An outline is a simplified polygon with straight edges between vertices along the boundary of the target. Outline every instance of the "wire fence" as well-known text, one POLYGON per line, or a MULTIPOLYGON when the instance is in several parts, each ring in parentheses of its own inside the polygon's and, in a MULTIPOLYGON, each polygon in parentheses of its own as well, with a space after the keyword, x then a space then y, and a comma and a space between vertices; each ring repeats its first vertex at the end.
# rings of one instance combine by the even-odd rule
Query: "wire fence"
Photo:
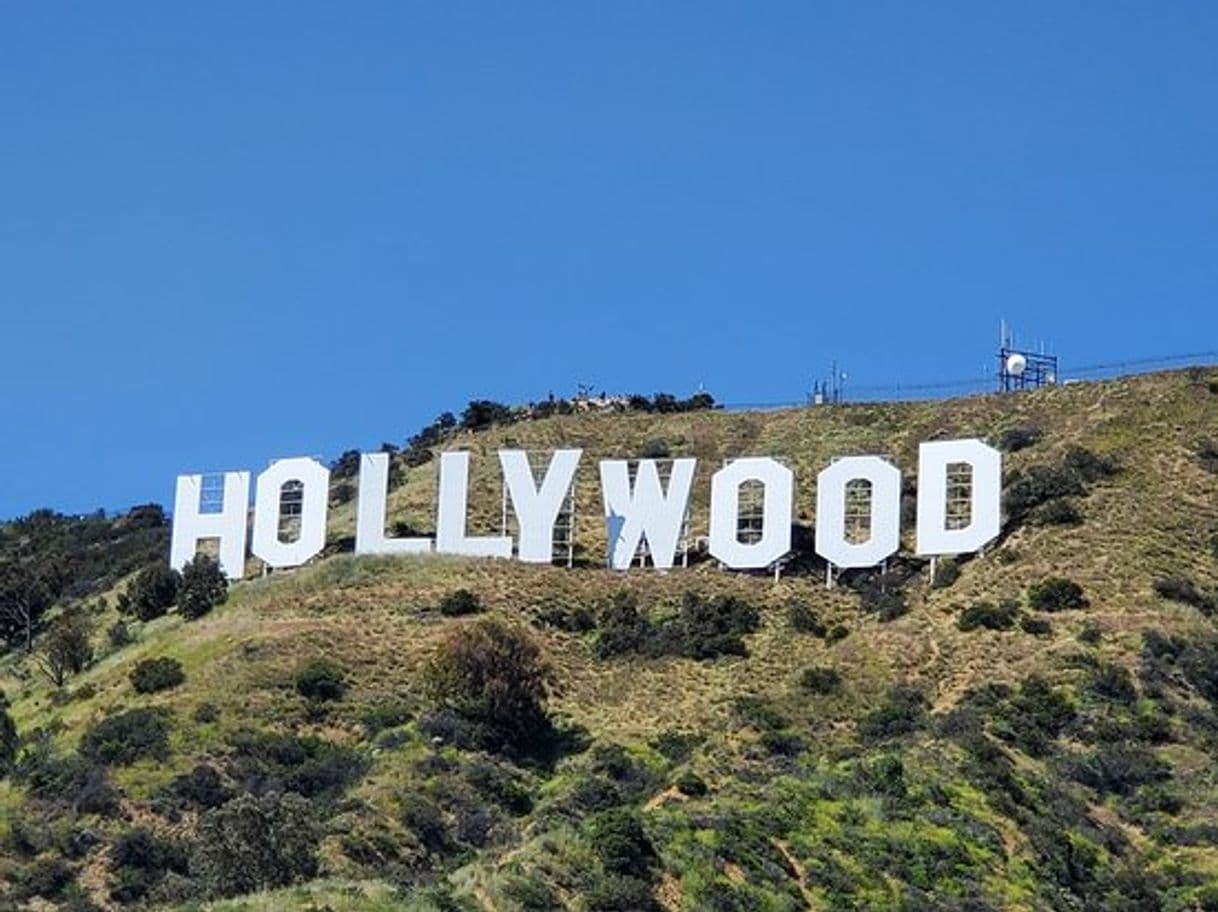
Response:
MULTIPOLYGON (((974 394, 997 392, 997 377, 993 375, 980 375, 970 379, 949 379, 912 383, 894 382, 845 386, 842 391, 842 402, 868 402, 902 400, 930 400, 974 394)), ((1208 365, 1218 362, 1218 350, 1121 360, 1060 369, 1058 373, 1058 383, 1066 383, 1087 379, 1108 379, 1156 370, 1208 365)), ((802 401, 735 403, 726 403, 722 406, 728 411, 756 410, 772 410, 801 407, 811 404, 811 396, 806 396, 802 401)))

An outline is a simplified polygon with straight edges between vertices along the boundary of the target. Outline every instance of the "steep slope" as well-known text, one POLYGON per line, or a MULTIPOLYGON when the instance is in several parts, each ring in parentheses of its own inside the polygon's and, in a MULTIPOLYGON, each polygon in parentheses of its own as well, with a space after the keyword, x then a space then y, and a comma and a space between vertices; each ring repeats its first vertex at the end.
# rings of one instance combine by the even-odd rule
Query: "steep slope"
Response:
MULTIPOLYGON (((310 568, 235 585, 227 602, 197 622, 171 615, 140 626, 131 645, 98 645, 98 660, 57 692, 19 655, 0 667, 26 757, 0 786, 0 871, 14 901, 78 906, 184 902, 231 889, 208 868, 205 845, 222 813, 254 794, 275 826, 291 829, 283 792, 305 795, 304 864, 276 857, 260 887, 315 877, 310 886, 261 896, 254 907, 403 908, 1218 908, 1218 827, 1211 755, 1218 743, 1218 644, 1212 622, 1218 477, 1207 466, 1205 440, 1218 433, 1218 387, 1206 372, 1192 371, 1062 387, 1024 395, 752 413, 554 417, 450 439, 474 452, 470 531, 498 532, 501 504, 496 449, 582 446, 586 453, 576 486, 580 566, 572 570, 457 558, 326 558, 310 568), (1007 455, 1011 492, 1038 469, 1059 471, 1081 486, 1061 503, 1075 511, 1014 516, 1000 542, 933 586, 922 562, 899 560, 882 593, 872 575, 859 574, 830 591, 810 554, 781 578, 723 572, 705 560, 686 570, 614 573, 596 566, 605 546, 594 460, 658 449, 698 457, 693 533, 704 534, 710 473, 731 455, 776 455, 795 469, 798 522, 814 523, 815 476, 834 456, 883 452, 912 477, 919 441, 968 435, 1000 440, 1012 429, 1036 429, 1040 439, 1007 455), (477 740, 452 713, 438 713, 420 672, 453 631, 476 627, 484 616, 449 617, 437 609, 458 588, 470 591, 491 615, 529 629, 557 674, 548 709, 558 728, 546 751, 505 752, 477 740), (165 711, 165 751, 128 762, 87 759, 84 740, 109 716, 134 707, 165 711), (128 677, 141 658, 178 658, 186 681, 161 693, 136 694, 128 677), (296 685, 302 666, 325 656, 344 679, 339 700, 306 699, 296 685), (1028 590, 1055 576, 1081 585, 1086 607, 1038 611, 1028 590), (746 655, 734 655, 733 634, 699 628, 709 611, 739 612, 746 655), (618 648, 605 646, 638 616, 648 632, 618 648), (982 626, 962 630, 961 613, 989 603, 982 626), (96 800, 106 781, 115 800, 96 800)), ((390 499, 391 520, 431 529, 435 467, 406 468, 390 499)), ((330 515, 336 551, 354 526, 349 502, 330 515)))

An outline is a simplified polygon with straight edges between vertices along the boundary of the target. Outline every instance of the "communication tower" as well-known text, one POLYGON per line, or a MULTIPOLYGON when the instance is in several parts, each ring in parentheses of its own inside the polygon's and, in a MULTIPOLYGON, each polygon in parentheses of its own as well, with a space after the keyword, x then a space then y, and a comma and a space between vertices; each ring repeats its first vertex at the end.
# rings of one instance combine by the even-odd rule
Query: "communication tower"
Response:
POLYGON ((1033 389, 1056 384, 1059 372, 1057 356, 1045 353, 1043 344, 1038 351, 1015 346, 1013 331, 1003 321, 1000 328, 1000 348, 998 354, 998 392, 1006 392, 1033 389))

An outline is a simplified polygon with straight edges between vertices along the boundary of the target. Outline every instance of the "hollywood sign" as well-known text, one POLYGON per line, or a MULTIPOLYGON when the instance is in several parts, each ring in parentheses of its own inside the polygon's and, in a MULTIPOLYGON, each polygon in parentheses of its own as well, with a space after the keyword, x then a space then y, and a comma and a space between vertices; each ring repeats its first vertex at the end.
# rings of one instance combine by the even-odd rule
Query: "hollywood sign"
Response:
MULTIPOLYGON (((360 454, 355 545, 356 554, 439 553, 507 558, 536 563, 552 562, 554 526, 570 491, 583 452, 579 449, 554 450, 542 479, 536 479, 525 450, 504 449, 497 453, 518 529, 518 537, 467 535, 469 452, 447 452, 440 455, 435 537, 388 537, 385 526, 389 457, 383 452, 360 454)), ((1001 453, 977 439, 927 442, 919 447, 916 540, 918 555, 937 556, 975 552, 997 536, 1000 529, 1001 453), (962 465, 967 467, 969 499, 966 524, 948 521, 948 472, 962 465)), ((881 456, 852 456, 835 460, 817 475, 815 549, 830 564, 842 569, 876 566, 900 548, 901 472, 881 456), (869 484, 869 534, 863 542, 847 536, 846 505, 847 485, 858 480, 869 484)), ((771 566, 791 550, 794 480, 791 469, 767 456, 733 459, 711 476, 708 553, 730 569, 757 569, 771 566), (739 536, 740 492, 746 482, 761 486, 763 502, 760 533, 743 542, 739 536)), ((686 519, 696 459, 673 459, 666 487, 655 460, 638 460, 633 477, 627 459, 605 459, 598 464, 608 543, 608 566, 621 570, 628 569, 644 540, 656 568, 671 568, 686 519)), ((274 461, 256 480, 250 552, 273 569, 299 567, 320 553, 325 545, 329 495, 329 470, 311 457, 274 461), (298 535, 284 541, 280 532, 281 494, 289 484, 301 495, 298 535)), ((203 475, 184 475, 177 478, 171 548, 171 565, 180 568, 193 558, 201 540, 217 540, 220 566, 231 579, 243 576, 249 530, 249 472, 223 474, 223 503, 211 511, 202 509, 203 475)))

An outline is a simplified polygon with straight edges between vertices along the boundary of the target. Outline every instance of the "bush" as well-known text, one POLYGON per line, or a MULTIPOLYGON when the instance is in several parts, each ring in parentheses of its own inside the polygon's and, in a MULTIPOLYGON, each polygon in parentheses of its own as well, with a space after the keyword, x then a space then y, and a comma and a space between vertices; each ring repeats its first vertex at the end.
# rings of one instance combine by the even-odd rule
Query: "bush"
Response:
POLYGON ((63 895, 69 886, 75 883, 75 876, 72 870, 61 858, 43 858, 35 861, 20 871, 17 883, 17 893, 20 898, 27 900, 37 897, 48 900, 53 900, 63 895))
POLYGON ((721 595, 708 598, 687 590, 676 615, 654 624, 640 613, 633 595, 618 593, 600 613, 598 633, 592 649, 600 659, 631 653, 653 656, 678 656, 701 660, 727 655, 747 655, 743 636, 756 630, 760 623, 760 613, 756 607, 738 597, 721 595))
POLYGON ((1070 499, 1060 498, 1043 503, 1032 510, 1028 517, 1030 523, 1042 526, 1074 526, 1083 523, 1083 515, 1075 504, 1070 499))
POLYGON ((1218 442, 1207 438, 1198 443, 1196 452, 1198 460, 1202 468, 1211 473, 1218 474, 1218 442))
POLYGON ((692 798, 704 797, 710 791, 704 780, 689 770, 680 774, 674 781, 674 785, 682 794, 692 798))
POLYGON ((1100 698, 1131 706, 1137 700, 1137 692, 1130 673, 1122 667, 1111 663, 1101 663, 1092 670, 1087 679, 1087 689, 1100 698))
POLYGON ((1034 509, 1053 500, 1068 497, 1082 497, 1088 492, 1083 479, 1078 473, 1064 467, 1036 466, 1021 474, 1013 475, 1003 494, 1003 508, 1010 522, 1019 523, 1034 509))
POLYGON ((658 860, 654 849, 643 828, 637 813, 630 809, 616 808, 597 815, 592 821, 590 829, 590 842, 605 871, 616 874, 644 878, 648 877, 658 860))
POLYGON ((295 678, 295 687, 298 693, 307 699, 315 701, 334 701, 341 700, 345 692, 345 678, 342 668, 332 661, 325 659, 317 659, 309 662, 296 671, 295 678))
POLYGON ((120 602, 120 609, 132 614, 140 621, 149 621, 164 615, 177 600, 180 587, 182 583, 182 576, 165 562, 157 562, 142 569, 126 590, 126 598, 120 602))
POLYGON ((489 746, 527 750, 552 732, 545 710, 545 701, 554 679, 552 671, 534 640, 526 631, 495 618, 487 618, 452 631, 424 670, 423 681, 427 695, 436 708, 451 710, 485 729, 489 746))
POLYGON ((1218 600, 1214 595, 1203 592, 1189 579, 1179 576, 1173 576, 1154 580, 1153 586, 1154 591, 1163 598, 1183 603, 1195 607, 1205 615, 1209 616, 1218 612, 1218 600))
POLYGON ((1040 441, 1043 436, 1043 430, 1030 426, 1015 426, 1006 429, 999 435, 998 442, 999 449, 1011 453, 1030 447, 1040 441))
POLYGON ((271 793, 260 797, 242 796, 202 815, 189 861, 189 870, 207 895, 215 897, 233 896, 282 887, 314 876, 317 871, 317 850, 321 834, 309 803, 299 795, 271 793))
POLYGON ((1053 612, 1086 608, 1088 604, 1082 589, 1077 583, 1061 577, 1050 577, 1030 587, 1028 591, 1028 605, 1035 610, 1053 612))
POLYGON ((367 762, 358 751, 314 736, 301 736, 271 732, 242 731, 235 734, 231 740, 233 752, 228 765, 229 774, 247 791, 258 794, 290 790, 321 804, 333 798, 365 772, 367 762))
POLYGON ((135 690, 142 694, 150 694, 170 689, 178 686, 184 682, 185 676, 181 663, 173 657, 160 657, 158 658, 141 660, 130 673, 129 677, 135 690))
POLYGON ((819 695, 833 694, 840 691, 842 680, 840 673, 834 668, 823 666, 812 666, 804 669, 800 676, 799 681, 800 688, 809 693, 819 695))
POLYGON ((1072 764, 1070 770, 1072 778, 1102 793, 1125 795, 1132 793, 1138 786, 1170 778, 1170 769, 1149 750, 1138 745, 1121 742, 1102 746, 1072 764))
POLYGON ((1018 623, 1021 630, 1026 633, 1036 636, 1047 636, 1052 634, 1052 624, 1046 619, 1028 615, 1024 615, 1019 618, 1018 623))
POLYGON ((170 795, 181 803, 205 810, 221 806, 232 798, 231 792, 224 784, 220 774, 212 765, 200 764, 194 767, 190 773, 176 776, 168 788, 170 795))
POLYGON ((113 649, 120 649, 134 641, 129 628, 124 621, 119 620, 109 627, 106 632, 108 642, 113 649))
POLYGON ((481 613, 484 609, 478 596, 469 590, 462 588, 447 594, 441 599, 438 607, 439 613, 445 616, 461 616, 481 613))
POLYGON ((8 711, 9 706, 4 694, 0 691, 0 778, 4 777, 8 772, 17 756, 19 738, 15 723, 8 711))
POLYGON ((105 765, 126 765, 143 758, 166 759, 168 755, 168 740, 170 724, 163 711, 144 708, 136 708, 106 717, 88 729, 82 737, 79 750, 83 757, 105 765))
POLYGON ((872 742, 911 733, 923 725, 929 704, 923 691, 913 686, 901 684, 893 687, 887 692, 881 705, 858 720, 857 729, 860 737, 865 741, 872 742))
POLYGON ((958 579, 960 575, 960 569, 957 561, 949 557, 941 557, 935 564, 935 569, 931 581, 932 588, 939 589, 950 588, 958 579))
POLYGON ((1019 609, 1017 603, 1007 600, 998 603, 982 602, 970 606, 963 611, 957 619, 957 627, 962 631, 970 631, 980 628, 999 631, 1010 630, 1015 624, 1019 609))
POLYGON ((824 638, 827 631, 816 610, 803 601, 793 601, 787 605, 787 621, 791 630, 802 633, 809 633, 820 638, 824 638))
POLYGON ((649 440, 644 444, 640 454, 641 457, 647 459, 662 459, 670 457, 671 452, 667 442, 661 438, 654 438, 649 440))
POLYGON ((625 592, 618 592, 613 595, 609 601, 599 612, 597 633, 593 645, 593 653, 600 658, 608 658, 625 654, 642 652, 646 643, 652 638, 653 633, 650 623, 639 612, 635 595, 625 592))
POLYGON ((182 570, 178 599, 180 613, 189 620, 197 619, 209 613, 213 607, 222 603, 226 600, 228 581, 218 563, 206 555, 199 553, 182 570))
POLYGON ((170 871, 184 875, 188 872, 186 850, 177 843, 158 838, 145 828, 138 828, 121 835, 111 848, 110 855, 114 876, 110 891, 110 898, 121 903, 130 903, 144 898, 157 883, 170 871))

